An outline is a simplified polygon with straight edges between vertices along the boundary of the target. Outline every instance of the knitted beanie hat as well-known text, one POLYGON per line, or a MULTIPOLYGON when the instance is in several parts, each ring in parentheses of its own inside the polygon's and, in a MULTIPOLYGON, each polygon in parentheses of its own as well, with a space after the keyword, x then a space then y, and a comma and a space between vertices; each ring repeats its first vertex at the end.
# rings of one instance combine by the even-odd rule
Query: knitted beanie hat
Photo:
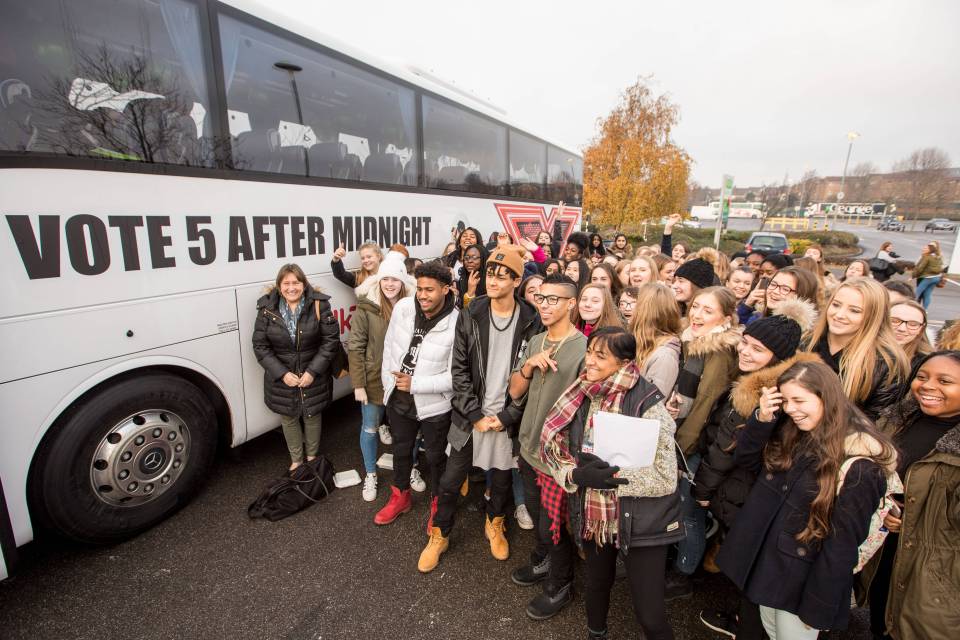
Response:
POLYGON ((812 327, 816 314, 815 308, 810 302, 800 299, 783 301, 775 314, 769 317, 760 318, 748 324, 743 333, 756 339, 773 352, 777 359, 782 361, 795 355, 800 343, 803 333, 812 327))
POLYGON ((713 268, 709 263, 701 258, 696 258, 683 263, 675 270, 675 277, 681 277, 687 279, 696 286, 702 289, 713 286, 715 275, 713 268))
POLYGON ((487 259, 486 264, 488 268, 493 265, 501 265, 513 272, 516 277, 522 276, 524 272, 524 258, 525 251, 521 246, 511 244, 498 246, 493 249, 487 259))

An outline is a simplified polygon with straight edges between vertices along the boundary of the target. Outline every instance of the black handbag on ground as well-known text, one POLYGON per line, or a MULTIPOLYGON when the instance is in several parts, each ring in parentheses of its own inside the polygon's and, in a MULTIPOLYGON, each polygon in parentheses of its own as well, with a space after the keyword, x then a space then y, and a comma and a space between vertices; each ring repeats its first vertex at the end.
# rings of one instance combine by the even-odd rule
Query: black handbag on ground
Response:
POLYGON ((271 482, 248 508, 248 515, 251 519, 262 518, 272 521, 277 521, 292 515, 319 501, 328 495, 335 488, 333 464, 322 454, 313 460, 303 463, 287 476, 271 482))

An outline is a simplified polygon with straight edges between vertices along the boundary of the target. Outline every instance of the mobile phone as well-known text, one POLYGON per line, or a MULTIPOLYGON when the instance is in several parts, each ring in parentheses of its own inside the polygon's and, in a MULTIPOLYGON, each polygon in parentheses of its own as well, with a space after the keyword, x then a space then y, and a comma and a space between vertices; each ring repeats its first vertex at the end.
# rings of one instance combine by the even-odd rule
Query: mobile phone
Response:
POLYGON ((898 504, 894 503, 889 511, 890 515, 891 515, 897 518, 900 518, 902 514, 902 510, 898 504))
POLYGON ((769 285, 770 281, 770 278, 764 277, 762 277, 759 281, 757 287, 758 289, 763 290, 767 289, 769 285))

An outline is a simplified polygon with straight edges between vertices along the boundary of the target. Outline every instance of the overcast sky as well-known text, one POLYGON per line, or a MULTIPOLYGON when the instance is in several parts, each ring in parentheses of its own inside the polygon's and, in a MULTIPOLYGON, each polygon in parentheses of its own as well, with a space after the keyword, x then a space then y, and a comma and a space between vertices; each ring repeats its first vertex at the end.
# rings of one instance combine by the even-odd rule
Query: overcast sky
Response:
POLYGON ((948 152, 954 166, 960 166, 960 0, 867 0, 615 2, 604 0, 542 2, 531 0, 469 2, 422 0, 412 2, 273 0, 270 5, 379 58, 420 66, 506 109, 512 118, 537 133, 581 150, 595 134, 596 119, 609 113, 621 91, 639 76, 653 76, 653 86, 680 106, 681 120, 674 138, 693 157, 693 179, 717 187, 723 173, 733 174, 739 186, 782 181, 786 172, 793 182, 809 167, 822 175, 840 175, 847 148, 847 131, 863 134, 854 144, 850 167, 869 160, 886 172, 894 162, 920 147, 937 146, 948 152))

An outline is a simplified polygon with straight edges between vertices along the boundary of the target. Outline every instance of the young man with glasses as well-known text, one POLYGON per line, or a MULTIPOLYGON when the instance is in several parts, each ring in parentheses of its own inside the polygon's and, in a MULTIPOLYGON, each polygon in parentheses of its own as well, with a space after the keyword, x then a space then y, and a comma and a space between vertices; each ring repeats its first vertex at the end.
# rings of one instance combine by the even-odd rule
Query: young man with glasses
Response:
POLYGON ((558 543, 554 543, 547 514, 541 507, 538 474, 549 475, 549 470, 539 457, 540 438, 546 415, 561 395, 577 378, 582 371, 587 342, 586 338, 571 322, 571 312, 576 304, 577 286, 571 279, 561 274, 547 275, 534 299, 546 330, 531 339, 526 356, 515 370, 510 382, 510 395, 515 401, 525 403, 519 429, 520 459, 519 464, 524 486, 525 502, 535 524, 536 544, 529 563, 515 570, 510 578, 519 586, 531 586, 544 580, 543 591, 532 599, 526 609, 527 616, 541 621, 552 617, 572 600, 574 545, 565 527, 561 527, 558 543))
POLYGON ((457 323, 451 367, 453 376, 452 420, 448 438, 450 449, 445 470, 440 480, 440 494, 429 526, 429 541, 419 557, 418 570, 424 573, 434 570, 448 546, 460 489, 472 466, 491 471, 491 494, 486 506, 487 513, 485 531, 493 557, 499 561, 509 558, 509 545, 504 535, 506 507, 511 494, 514 459, 514 441, 523 410, 511 401, 508 391, 511 371, 525 353, 529 340, 543 329, 536 309, 517 295, 524 270, 524 249, 516 245, 500 245, 493 250, 487 260, 485 273, 486 295, 475 298, 462 310, 457 323))

